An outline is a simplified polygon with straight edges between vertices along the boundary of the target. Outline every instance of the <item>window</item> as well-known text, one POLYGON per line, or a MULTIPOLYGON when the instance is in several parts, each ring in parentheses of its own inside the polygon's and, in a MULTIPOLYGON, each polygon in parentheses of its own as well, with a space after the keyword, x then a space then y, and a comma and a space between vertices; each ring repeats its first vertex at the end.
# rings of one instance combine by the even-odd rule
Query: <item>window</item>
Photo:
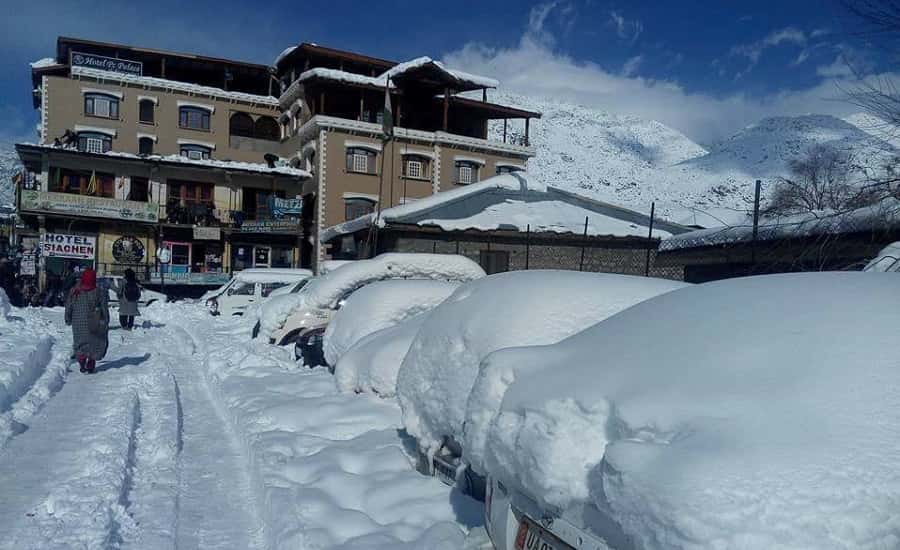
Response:
POLYGON ((210 130, 210 111, 199 107, 183 106, 179 108, 179 126, 183 128, 206 131, 210 130))
POLYGON ((77 171, 66 169, 59 169, 51 176, 53 180, 50 186, 51 191, 73 194, 99 196, 113 198, 115 189, 115 175, 93 171, 77 171))
POLYGON ((375 200, 364 198, 345 198, 345 220, 351 220, 374 212, 375 208, 375 200))
POLYGON ((168 191, 167 196, 169 200, 179 201, 183 204, 211 202, 213 194, 213 184, 207 183, 201 183, 177 181, 168 183, 168 191))
POLYGON ((142 99, 139 103, 139 122, 144 123, 153 124, 155 115, 155 105, 153 101, 149 99, 142 99))
POLYGON ((131 179, 129 194, 127 198, 129 200, 141 202, 148 202, 149 198, 149 179, 145 177, 138 177, 132 176, 131 179))
POLYGON ((347 172, 375 174, 375 162, 376 154, 375 152, 357 147, 347 148, 346 167, 347 172))
POLYGON ((228 295, 236 295, 251 296, 255 294, 255 283, 245 282, 238 282, 235 286, 228 290, 228 295))
POLYGON ((274 118, 266 116, 261 116, 256 121, 254 125, 254 137, 258 139, 272 141, 279 141, 279 129, 278 124, 274 118))
POLYGON ((466 161, 460 161, 456 163, 457 178, 456 182, 459 184, 470 184, 478 181, 478 171, 479 167, 477 163, 466 161))
POLYGON ((231 136, 248 137, 253 137, 254 127, 253 119, 247 114, 242 112, 236 112, 231 117, 229 121, 229 131, 231 136))
POLYGON ((273 290, 287 286, 287 283, 281 282, 275 282, 273 283, 262 283, 261 295, 264 299, 269 296, 273 290))
POLYGON ((182 144, 180 147, 180 155, 195 160, 211 159, 211 149, 205 146, 190 144, 182 144))
POLYGON ((78 150, 91 153, 105 153, 111 149, 111 137, 108 135, 95 132, 80 132, 78 135, 78 150))
POLYGON ((507 165, 497 165, 496 172, 498 175, 516 172, 523 171, 523 168, 517 166, 507 165))
POLYGON ((90 93, 84 95, 84 111, 86 115, 112 119, 119 119, 119 100, 116 96, 94 93, 90 93))
POLYGON ((404 177, 415 179, 427 179, 428 177, 429 158, 416 155, 406 155, 403 157, 402 172, 404 177))
POLYGON ((138 151, 140 155, 151 155, 153 152, 153 147, 154 143, 152 138, 148 137, 140 137, 138 140, 138 151))

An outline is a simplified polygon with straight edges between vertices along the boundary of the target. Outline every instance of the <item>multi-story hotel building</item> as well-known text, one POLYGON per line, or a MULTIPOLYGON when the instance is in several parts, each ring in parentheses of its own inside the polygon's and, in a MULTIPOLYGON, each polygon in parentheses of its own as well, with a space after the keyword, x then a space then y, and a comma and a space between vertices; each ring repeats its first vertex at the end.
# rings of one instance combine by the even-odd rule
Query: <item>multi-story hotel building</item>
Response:
POLYGON ((493 80, 455 71, 425 57, 401 64, 308 44, 287 49, 272 67, 208 57, 59 37, 55 56, 32 64, 34 103, 40 114, 38 143, 16 145, 26 171, 19 188, 19 239, 25 248, 42 249, 42 276, 60 276, 72 263, 92 264, 102 273, 118 273, 130 266, 153 284, 159 278, 158 250, 167 249, 172 260, 165 273, 170 283, 214 284, 236 270, 252 267, 313 267, 330 252, 317 239, 323 228, 369 212, 472 182, 503 171, 521 169, 534 152, 521 132, 492 141, 488 135, 488 122, 499 119, 529 119, 540 115, 487 102, 487 90, 497 85, 493 80), (381 121, 387 89, 395 119, 394 139, 385 141, 381 121), (460 97, 460 93, 481 90, 481 98, 460 97))

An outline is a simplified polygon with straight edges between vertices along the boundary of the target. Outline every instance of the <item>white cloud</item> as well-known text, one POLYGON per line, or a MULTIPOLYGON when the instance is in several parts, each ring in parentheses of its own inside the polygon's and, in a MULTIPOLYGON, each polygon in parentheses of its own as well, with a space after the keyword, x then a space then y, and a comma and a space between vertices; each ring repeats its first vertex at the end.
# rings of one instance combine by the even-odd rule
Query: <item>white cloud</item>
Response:
POLYGON ((623 40, 627 40, 633 43, 639 38, 643 31, 643 25, 641 21, 637 20, 628 20, 617 11, 611 10, 609 14, 609 22, 615 27, 617 36, 623 40))
POLYGON ((734 46, 730 51, 730 55, 735 56, 742 56, 750 59, 750 66, 747 70, 756 65, 759 61, 763 52, 767 49, 787 43, 794 44, 801 47, 806 45, 807 39, 804 32, 794 27, 786 27, 786 28, 775 30, 762 39, 752 43, 734 46))
POLYGON ((542 40, 530 29, 521 38, 517 45, 506 48, 491 48, 479 43, 470 43, 458 50, 445 55, 444 60, 452 66, 498 78, 502 87, 523 94, 560 99, 624 115, 633 115, 656 120, 680 130, 697 141, 707 144, 723 138, 745 126, 768 116, 816 113, 846 116, 859 110, 843 100, 845 91, 853 85, 847 75, 836 72, 827 73, 819 84, 806 89, 775 92, 764 97, 752 97, 739 93, 722 96, 688 91, 676 80, 659 80, 635 76, 625 72, 617 73, 595 63, 576 60, 559 52, 542 40))
POLYGON ((638 55, 628 59, 624 64, 621 72, 624 76, 629 77, 634 76, 639 68, 644 59, 644 55, 638 55))

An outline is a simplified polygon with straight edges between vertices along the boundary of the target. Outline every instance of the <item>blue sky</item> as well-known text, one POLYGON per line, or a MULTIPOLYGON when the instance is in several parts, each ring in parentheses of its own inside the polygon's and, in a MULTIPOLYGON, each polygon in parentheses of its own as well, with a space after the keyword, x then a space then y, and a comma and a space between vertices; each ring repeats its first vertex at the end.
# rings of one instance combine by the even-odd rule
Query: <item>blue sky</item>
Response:
POLYGON ((152 2, 40 1, 24 3, 2 0, 6 5, 0 51, 0 138, 31 138, 35 115, 31 107, 28 62, 54 53, 55 37, 60 34, 269 63, 285 46, 307 41, 398 60, 423 55, 444 59, 456 67, 497 77, 502 84, 518 92, 562 98, 615 112, 657 119, 702 142, 714 141, 764 116, 820 112, 842 115, 856 110, 841 100, 839 90, 849 77, 845 57, 868 74, 888 73, 892 62, 883 50, 862 45, 847 34, 847 17, 836 2, 806 0, 737 2, 723 1, 633 1, 577 0, 556 2, 468 1, 444 2, 276 0, 263 3, 196 0, 190 3, 161 0, 152 2))

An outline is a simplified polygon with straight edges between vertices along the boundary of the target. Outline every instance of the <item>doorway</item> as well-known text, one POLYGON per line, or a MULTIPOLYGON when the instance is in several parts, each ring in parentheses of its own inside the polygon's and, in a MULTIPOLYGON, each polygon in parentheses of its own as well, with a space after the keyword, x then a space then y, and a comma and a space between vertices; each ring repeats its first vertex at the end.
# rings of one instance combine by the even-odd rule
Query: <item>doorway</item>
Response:
POLYGON ((258 268, 266 268, 271 267, 271 246, 257 245, 254 248, 254 260, 253 267, 258 268))

